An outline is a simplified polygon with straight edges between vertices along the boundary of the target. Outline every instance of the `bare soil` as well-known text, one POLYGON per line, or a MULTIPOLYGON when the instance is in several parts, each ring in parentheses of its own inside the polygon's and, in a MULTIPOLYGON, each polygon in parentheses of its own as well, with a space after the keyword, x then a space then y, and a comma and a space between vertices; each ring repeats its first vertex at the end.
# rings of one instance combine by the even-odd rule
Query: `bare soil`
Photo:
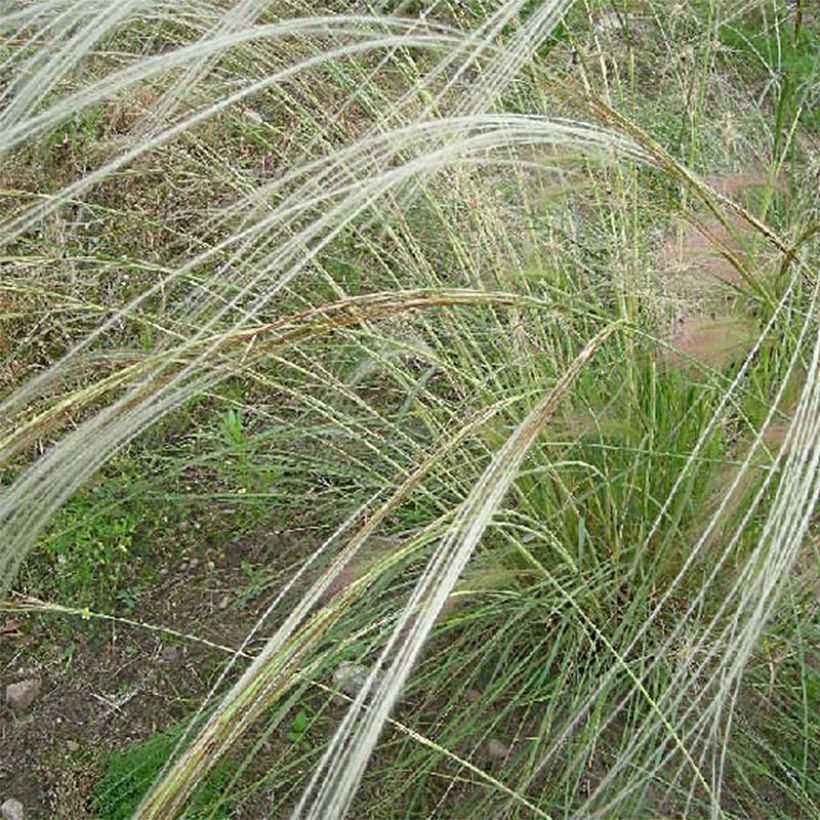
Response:
MULTIPOLYGON (((145 739, 192 714, 210 687, 227 654, 192 640, 177 639, 142 627, 71 616, 11 613, 0 617, 0 681, 1 687, 24 678, 39 676, 44 684, 32 707, 15 714, 4 704, 0 709, 0 798, 16 798, 24 804, 27 818, 57 818, 79 820, 92 817, 88 801, 103 772, 106 753, 145 739)), ((248 539, 234 545, 223 560, 180 566, 128 617, 229 647, 238 646, 266 605, 265 596, 251 591, 244 566, 272 567, 298 538, 280 531, 275 538, 248 539)))

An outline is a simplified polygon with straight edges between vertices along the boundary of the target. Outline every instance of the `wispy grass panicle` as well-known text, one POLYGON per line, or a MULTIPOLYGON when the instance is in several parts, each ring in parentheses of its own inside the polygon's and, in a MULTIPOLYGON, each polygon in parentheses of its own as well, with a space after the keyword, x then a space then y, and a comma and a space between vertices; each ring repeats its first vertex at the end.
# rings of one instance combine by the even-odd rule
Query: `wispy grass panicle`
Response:
POLYGON ((218 673, 137 811, 137 817, 179 817, 218 763, 237 763, 209 811, 245 810, 300 817, 389 816, 756 816, 770 789, 782 796, 784 814, 808 811, 816 802, 809 770, 810 665, 801 655, 799 703, 761 647, 770 628, 808 630, 806 613, 781 618, 816 531, 820 478, 820 353, 815 135, 805 111, 818 75, 801 50, 810 39, 805 5, 755 0, 727 4, 550 0, 301 3, 294 0, 45 0, 5 4, 0 23, 0 354, 0 545, 0 589, 5 596, 62 507, 115 463, 156 447, 146 484, 234 469, 243 475, 229 502, 265 522, 264 499, 329 516, 265 592, 237 649, 218 673), (777 783, 748 764, 749 749, 764 747, 761 716, 748 708, 768 674, 792 723, 802 719, 800 755, 782 752, 777 783), (777 78, 772 114, 756 106, 743 50, 763 42, 787 48, 789 79, 777 78), (359 688, 331 694, 342 661, 359 669, 359 688), (707 349, 727 327, 743 328, 712 357, 707 349), (165 443, 166 423, 186 432, 165 443), (687 344, 707 324, 714 335, 687 344))

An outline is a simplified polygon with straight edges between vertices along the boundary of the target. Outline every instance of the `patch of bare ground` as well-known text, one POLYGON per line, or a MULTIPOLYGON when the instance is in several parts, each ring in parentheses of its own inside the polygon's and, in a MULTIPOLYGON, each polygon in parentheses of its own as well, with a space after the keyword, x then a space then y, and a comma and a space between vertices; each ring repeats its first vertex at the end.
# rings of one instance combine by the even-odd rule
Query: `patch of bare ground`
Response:
MULTIPOLYGON (((42 680, 42 688, 29 709, 15 713, 6 705, 0 706, 0 795, 22 801, 28 820, 44 819, 81 820, 93 816, 88 805, 96 783, 103 776, 106 753, 145 740, 158 731, 165 731, 193 713, 214 682, 227 653, 199 642, 124 623, 71 616, 0 613, 0 684, 5 685, 35 675, 42 680)), ((229 647, 238 647, 269 602, 270 587, 249 582, 248 566, 259 568, 259 578, 281 576, 294 554, 310 547, 304 533, 282 531, 239 541, 220 559, 213 561, 190 559, 180 565, 146 596, 129 618, 229 647)))
MULTIPOLYGON (((777 255, 747 222, 737 214, 727 214, 723 223, 712 215, 694 222, 681 222, 663 244, 658 257, 657 273, 672 316, 667 337, 671 347, 662 354, 664 359, 679 367, 692 359, 719 370, 743 355, 754 339, 755 329, 753 322, 738 309, 738 302, 748 275, 758 282, 772 276, 777 264, 777 255)), ((709 185, 725 196, 732 197, 773 184, 764 170, 753 170, 731 175, 706 178, 709 185)))

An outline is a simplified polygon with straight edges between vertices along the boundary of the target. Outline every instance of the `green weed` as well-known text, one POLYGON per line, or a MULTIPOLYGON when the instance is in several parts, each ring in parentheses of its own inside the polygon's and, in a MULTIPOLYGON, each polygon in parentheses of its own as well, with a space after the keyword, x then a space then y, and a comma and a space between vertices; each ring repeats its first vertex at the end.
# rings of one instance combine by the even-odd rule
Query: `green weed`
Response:
POLYGON ((816 133, 820 133, 820 34, 814 25, 801 25, 796 29, 785 21, 775 22, 782 12, 782 8, 766 3, 770 17, 749 22, 723 25, 719 33, 721 43, 733 52, 733 57, 741 55, 749 72, 765 85, 774 89, 773 100, 775 108, 777 134, 790 127, 790 123, 798 113, 804 126, 816 133))
MULTIPOLYGON (((90 801, 90 807, 98 820, 124 820, 132 817, 143 795, 166 764, 183 730, 182 725, 163 731, 157 732, 146 740, 110 753, 103 763, 105 772, 94 788, 90 801)), ((222 790, 231 773, 231 768, 228 764, 221 766, 208 777, 192 796, 183 816, 192 820, 203 818, 226 818, 230 816, 228 803, 215 804, 222 798, 222 790)))
POLYGON ((55 519, 53 533, 43 541, 41 549, 51 564, 47 577, 59 598, 76 604, 98 605, 112 601, 121 590, 121 585, 133 576, 133 563, 141 561, 145 551, 134 548, 144 533, 141 505, 123 505, 120 497, 122 490, 108 485, 98 485, 66 506, 55 519))

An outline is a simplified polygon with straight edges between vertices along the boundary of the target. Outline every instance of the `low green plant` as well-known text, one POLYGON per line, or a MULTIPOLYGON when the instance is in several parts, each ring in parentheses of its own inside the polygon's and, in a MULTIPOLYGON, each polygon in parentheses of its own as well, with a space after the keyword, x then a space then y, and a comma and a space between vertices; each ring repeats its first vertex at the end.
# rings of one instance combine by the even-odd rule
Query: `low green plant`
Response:
POLYGON ((767 4, 768 16, 747 22, 741 21, 721 26, 719 34, 721 43, 735 54, 741 54, 750 70, 768 87, 775 89, 774 103, 776 114, 777 139, 781 139, 780 132, 784 129, 788 130, 798 110, 802 124, 815 133, 820 133, 820 35, 815 22, 806 22, 796 28, 783 18, 783 3, 767 4))
MULTIPOLYGON (((144 741, 138 742, 112 752, 103 760, 104 774, 94 787, 90 800, 90 808, 98 820, 125 820, 132 817, 144 794, 168 761, 183 731, 183 723, 168 730, 157 732, 144 741)), ((194 820, 221 820, 230 816, 228 802, 221 802, 223 788, 230 776, 231 768, 229 764, 223 764, 211 773, 196 790, 182 816, 194 820)))
POLYGON ((122 584, 132 576, 133 562, 141 560, 142 548, 134 555, 134 547, 144 531, 140 504, 123 504, 120 495, 122 489, 103 483, 78 496, 55 517, 52 533, 43 540, 41 549, 50 566, 46 578, 60 599, 76 604, 97 606, 111 603, 122 590, 122 584))

